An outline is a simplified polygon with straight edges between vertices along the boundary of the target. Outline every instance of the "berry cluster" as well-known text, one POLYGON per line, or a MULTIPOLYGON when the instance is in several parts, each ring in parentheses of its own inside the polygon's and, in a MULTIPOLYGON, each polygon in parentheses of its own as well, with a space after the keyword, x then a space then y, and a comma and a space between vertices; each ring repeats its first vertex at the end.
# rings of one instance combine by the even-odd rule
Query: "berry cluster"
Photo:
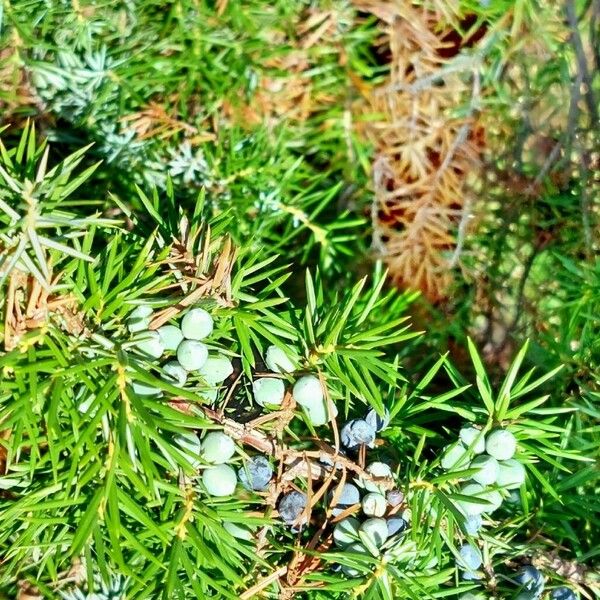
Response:
MULTIPOLYGON (((202 341, 213 333, 214 323, 212 317, 207 311, 201 308, 193 308, 184 315, 179 326, 171 324, 164 325, 155 330, 148 329, 153 315, 152 309, 145 305, 139 305, 130 315, 127 321, 127 327, 133 335, 132 343, 139 354, 147 360, 157 360, 166 355, 169 360, 160 367, 162 378, 167 382, 178 387, 184 387, 191 373, 198 375, 209 388, 204 394, 215 400, 217 392, 216 386, 224 381, 233 373, 233 367, 230 359, 220 354, 210 356, 208 346, 202 341)), ((162 392, 154 386, 136 381, 132 385, 134 392, 143 396, 159 396, 162 392)))
MULTIPOLYGON (((470 471, 470 479, 463 483, 460 488, 461 500, 456 501, 456 506, 464 516, 463 529, 470 536, 476 536, 482 526, 482 515, 494 512, 502 503, 505 492, 519 487, 525 482, 525 469, 519 461, 513 458, 517 448, 517 441, 513 434, 505 429, 495 429, 486 436, 483 431, 471 426, 464 426, 459 433, 459 440, 446 448, 441 460, 441 467, 447 471, 470 471)), ((459 550, 458 568, 462 571, 462 579, 471 580, 481 579, 478 569, 482 566, 482 556, 480 550, 473 543, 465 543, 459 550)))

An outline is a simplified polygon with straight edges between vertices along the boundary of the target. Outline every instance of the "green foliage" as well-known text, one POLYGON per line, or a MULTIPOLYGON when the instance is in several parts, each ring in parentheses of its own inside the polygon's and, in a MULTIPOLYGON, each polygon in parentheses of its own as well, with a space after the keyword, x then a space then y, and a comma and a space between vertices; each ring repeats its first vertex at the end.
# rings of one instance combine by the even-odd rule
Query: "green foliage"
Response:
MULTIPOLYGON (((566 583, 587 599, 598 593, 598 414, 600 272, 594 249, 593 112, 574 91, 571 68, 578 51, 553 29, 563 16, 551 3, 507 2, 428 2, 444 27, 487 28, 485 52, 478 47, 484 99, 503 151, 486 159, 490 174, 513 170, 542 188, 538 199, 522 210, 520 194, 493 177, 482 194, 480 228, 465 244, 466 281, 456 291, 451 310, 429 307, 425 333, 410 324, 411 313, 422 315, 415 292, 390 289, 384 268, 367 257, 370 147, 354 130, 352 108, 368 82, 378 82, 388 71, 377 21, 346 0, 319 2, 118 2, 94 4, 16 0, 0 7, 0 95, 6 126, 0 146, 0 300, 4 349, 0 355, 0 593, 15 599, 28 589, 40 598, 86 599, 131 598, 458 598, 469 590, 495 598, 515 597, 514 573, 520 564, 532 562, 544 572, 549 588, 566 583), (407 532, 363 553, 331 546, 330 494, 363 471, 365 456, 335 455, 342 425, 371 408, 392 418, 365 461, 387 461, 405 498, 398 512, 410 523, 407 532), (517 459, 526 466, 526 484, 508 494, 477 537, 467 532, 459 503, 487 504, 460 491, 475 470, 468 464, 450 472, 441 468, 442 453, 467 422, 484 431, 507 427, 518 439, 517 459), (205 307, 216 321, 207 349, 233 359, 234 375, 216 390, 200 373, 191 373, 184 388, 166 379, 163 366, 138 352, 139 335, 129 332, 126 318, 138 306, 152 306, 154 318, 174 323, 189 306, 205 307), (234 496, 209 496, 199 477, 207 465, 184 450, 178 436, 215 430, 237 431, 236 470, 262 444, 277 473, 267 493, 253 494, 238 487, 234 496), (294 359, 296 371, 279 375, 289 392, 296 377, 312 372, 319 377, 338 418, 316 427, 288 393, 279 412, 260 411, 253 399, 252 380, 266 374, 266 350, 273 344, 294 359), (545 166, 526 143, 531 126, 511 110, 524 84, 529 87, 535 108, 573 91, 579 113, 569 122, 549 119, 546 134, 566 148, 562 160, 545 166), (293 531, 277 517, 277 498, 291 488, 318 495, 308 526, 293 531), (461 544, 475 543, 485 559, 480 580, 464 580, 456 562, 461 544), (538 43, 556 60, 544 61, 514 44, 521 30, 530 33, 542 22, 538 43), (499 347, 489 348, 498 321, 504 327, 499 347), (587 160, 576 172, 567 148, 587 160), (243 527, 249 540, 232 536, 231 524, 243 527), (479 303, 491 288, 495 294, 485 311, 479 303), (467 14, 476 16, 472 26, 455 22, 467 14), (339 573, 339 564, 356 572, 355 578, 339 573), (157 390, 153 395, 139 394, 142 385, 157 390)), ((575 8, 581 35, 594 41, 590 3, 566 3, 575 8)))

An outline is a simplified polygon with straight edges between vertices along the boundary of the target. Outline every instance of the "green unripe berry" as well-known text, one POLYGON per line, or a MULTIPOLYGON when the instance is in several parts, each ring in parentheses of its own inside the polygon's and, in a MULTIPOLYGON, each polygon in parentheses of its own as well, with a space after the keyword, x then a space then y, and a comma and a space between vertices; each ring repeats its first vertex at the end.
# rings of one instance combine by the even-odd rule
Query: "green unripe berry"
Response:
POLYGON ((160 396, 162 393, 162 391, 151 384, 135 381, 132 384, 132 388, 135 393, 140 396, 160 396))
POLYGON ((381 494, 376 492, 372 492, 365 495, 362 500, 362 510, 365 515, 371 517, 382 517, 385 513, 387 505, 386 498, 381 494))
POLYGON ((517 443, 516 439, 510 431, 503 429, 497 429, 489 434, 486 439, 486 450, 488 454, 500 461, 510 459, 515 455, 517 443))
POLYGON ((223 526, 226 531, 235 538, 247 541, 252 541, 253 536, 251 531, 245 527, 232 522, 223 522, 223 526))
POLYGON ((235 470, 228 465, 220 464, 215 466, 209 467, 204 470, 202 476, 203 483, 208 493, 213 496, 218 497, 228 496, 233 494, 236 488, 237 478, 235 470))
POLYGON ((209 336, 213 332, 214 323, 211 315, 205 310, 201 308, 195 308, 188 311, 184 316, 181 322, 181 330, 185 339, 190 340, 201 340, 209 336))
POLYGON ((181 449, 183 454, 193 467, 197 467, 202 463, 199 459, 201 448, 201 444, 197 435, 193 432, 185 432, 175 436, 174 441, 181 449))
POLYGON ((324 395, 322 386, 320 380, 313 375, 308 375, 300 378, 295 384, 293 388, 293 396, 297 404, 308 409, 316 408, 323 405, 324 395))
POLYGON ((151 307, 144 305, 140 305, 132 311, 126 321, 127 327, 130 333, 134 333, 146 330, 150 323, 153 311, 151 307))
POLYGON ((232 438, 220 431, 214 431, 207 434, 202 441, 202 456, 205 461, 212 463, 219 464, 227 462, 235 453, 235 444, 232 438))
POLYGON ((228 357, 221 355, 211 357, 209 356, 204 364, 198 371, 205 381, 210 384, 220 384, 228 378, 233 372, 233 366, 230 359, 228 357))
POLYGON ((471 476, 474 481, 482 485, 490 485, 496 482, 499 471, 499 465, 497 460, 491 456, 480 455, 474 458, 470 465, 471 469, 476 468, 479 470, 471 476))
POLYGON ((468 451, 459 441, 445 448, 441 461, 442 468, 447 471, 465 469, 468 464, 468 451))
MULTIPOLYGON (((325 403, 325 399, 319 405, 308 408, 302 408, 313 426, 322 426, 330 420, 325 403)), ((336 417, 338 413, 337 408, 332 404, 332 417, 336 417)))
POLYGON ((179 346, 177 350, 177 358, 179 362, 187 371, 191 371, 199 369, 204 365, 208 357, 208 348, 202 342, 191 340, 184 340, 179 346))
POLYGON ((340 548, 344 548, 358 540, 358 533, 360 525, 358 520, 352 517, 345 518, 337 524, 334 529, 333 534, 334 543, 340 548))
POLYGON ((270 370, 277 373, 289 373, 295 371, 295 365, 287 354, 277 346, 272 345, 267 348, 265 358, 265 363, 270 370))
POLYGON ((477 483, 467 483, 461 487, 460 492, 461 495, 473 498, 475 502, 470 502, 466 500, 457 500, 456 504, 459 509, 464 514, 468 516, 473 516, 478 515, 484 512, 486 508, 486 504, 478 501, 482 499, 482 495, 484 492, 484 487, 477 483))
POLYGON ((179 345, 183 340, 183 335, 179 327, 172 325, 163 325, 157 330, 165 350, 172 351, 176 351, 179 345))
POLYGON ((161 357, 164 351, 164 347, 159 335, 156 331, 147 330, 140 333, 135 342, 136 347, 145 358, 150 359, 157 359, 161 357))
POLYGON ((255 401, 261 406, 270 405, 278 406, 282 404, 285 394, 285 385, 282 380, 274 378, 265 378, 256 379, 253 383, 253 393, 255 401))
POLYGON ((179 362, 175 361, 171 361, 167 363, 162 367, 164 375, 164 380, 172 384, 179 387, 183 387, 187 380, 187 371, 183 368, 179 362))
POLYGON ((505 489, 515 489, 520 487, 525 482, 526 476, 525 467, 518 461, 514 459, 507 459, 509 460, 499 462, 499 471, 497 479, 497 485, 505 489))
POLYGON ((366 520, 360 525, 359 532, 365 536, 372 545, 379 549, 387 539, 388 535, 388 528, 386 520, 381 518, 374 517, 366 520))
POLYGON ((461 429, 459 433, 459 437, 464 446, 476 454, 482 454, 485 450, 485 438, 482 431, 474 427, 466 426, 461 429))
POLYGON ((503 499, 501 493, 497 490, 489 489, 479 496, 490 503, 483 507, 482 513, 492 513, 501 506, 503 499))

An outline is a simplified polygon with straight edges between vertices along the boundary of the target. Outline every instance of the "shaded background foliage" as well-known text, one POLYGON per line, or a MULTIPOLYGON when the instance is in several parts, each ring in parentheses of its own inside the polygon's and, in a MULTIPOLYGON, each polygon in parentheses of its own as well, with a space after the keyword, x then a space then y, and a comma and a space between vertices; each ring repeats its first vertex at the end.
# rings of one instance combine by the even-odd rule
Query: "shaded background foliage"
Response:
MULTIPOLYGON (((278 255, 275 264, 295 273, 282 284, 286 294, 301 303, 306 300, 303 267, 318 264, 327 297, 333 302, 380 258, 390 270, 389 289, 410 290, 398 302, 428 334, 395 346, 413 384, 439 354, 449 349, 453 362, 466 374, 473 368, 465 348, 467 333, 479 341, 493 381, 500 379, 523 340, 532 339, 527 361, 545 371, 566 365, 546 387, 552 405, 579 410, 564 417, 565 447, 598 458, 597 408, 600 355, 599 169, 598 110, 600 60, 598 54, 599 9, 597 1, 474 0, 273 2, 202 1, 85 3, 20 1, 4 3, 1 16, 0 105, 5 145, 16 144, 28 119, 52 144, 50 166, 90 143, 79 169, 103 162, 87 179, 79 199, 93 200, 105 217, 123 218, 134 235, 148 236, 180 206, 195 212, 197 219, 215 219, 247 253, 278 255)), ((540 503, 519 536, 525 545, 551 524, 557 541, 583 561, 596 558, 594 543, 597 481, 590 466, 586 476, 553 474, 560 498, 540 503)), ((389 322, 400 307, 383 303, 371 319, 389 322)), ((449 380, 438 373, 431 385, 441 391, 449 380)), ((89 243, 101 249, 107 240, 99 237, 89 243)))

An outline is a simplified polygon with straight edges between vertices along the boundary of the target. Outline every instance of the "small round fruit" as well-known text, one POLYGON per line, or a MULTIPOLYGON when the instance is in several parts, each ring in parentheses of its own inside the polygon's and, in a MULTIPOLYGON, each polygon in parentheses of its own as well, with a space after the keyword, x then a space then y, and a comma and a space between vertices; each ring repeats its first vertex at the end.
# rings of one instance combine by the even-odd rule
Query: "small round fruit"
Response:
POLYGON ((344 446, 349 449, 356 449, 361 445, 365 445, 369 447, 373 447, 376 435, 375 430, 365 421, 361 419, 353 419, 345 424, 341 431, 341 441, 344 446))
POLYGON ((569 588, 565 586, 561 586, 553 590, 550 595, 550 600, 577 600, 576 594, 569 588))
POLYGON ((208 493, 213 496, 220 497, 232 495, 235 490, 237 479, 234 469, 228 465, 222 464, 209 467, 203 471, 202 478, 203 483, 208 493))
POLYGON ((404 498, 404 493, 399 490, 394 489, 387 492, 386 497, 388 504, 392 507, 399 506, 403 502, 404 498))
POLYGON ((227 357, 222 355, 209 357, 198 371, 199 375, 209 384, 220 384, 226 380, 234 371, 231 360, 227 357))
POLYGON ((153 311, 151 307, 144 305, 140 305, 132 311, 126 321, 127 327, 130 333, 136 333, 148 329, 153 311))
POLYGON ((149 384, 137 381, 133 381, 131 385, 134 392, 139 396, 158 396, 162 395, 162 391, 151 384, 149 384))
POLYGON ((294 384, 292 394, 297 404, 308 409, 309 409, 323 405, 324 395, 322 386, 320 380, 313 375, 307 375, 302 377, 294 384))
POLYGON ((278 504, 278 509, 279 515, 284 522, 288 524, 294 524, 306 509, 307 502, 307 498, 306 494, 294 490, 284 495, 280 500, 278 504))
POLYGON ((471 476, 473 480, 482 485, 490 485, 496 482, 499 471, 499 465, 497 460, 491 456, 480 455, 474 458, 469 467, 471 469, 477 468, 479 470, 471 476))
POLYGON ((465 530, 468 535, 474 536, 478 533, 482 526, 483 521, 481 515, 471 515, 466 518, 463 524, 465 530))
POLYGON ((517 574, 514 579, 517 584, 523 587, 525 591, 532 592, 538 595, 541 595, 545 584, 543 574, 533 566, 529 565, 522 568, 517 574))
POLYGON ((456 442, 448 447, 447 445, 441 460, 441 465, 444 470, 448 471, 466 469, 468 465, 468 451, 460 442, 456 442))
POLYGON ((485 450, 485 438, 481 430, 470 426, 464 426, 459 433, 459 438, 466 448, 469 448, 474 454, 482 454, 485 450))
POLYGON ((348 517, 336 524, 333 533, 333 537, 335 545, 341 548, 346 548, 346 547, 359 539, 358 533, 360 524, 358 520, 352 517, 348 517))
POLYGON ((472 516, 482 514, 486 509, 486 504, 478 501, 482 499, 484 488, 480 484, 474 483, 467 483, 461 487, 460 492, 461 495, 473 498, 473 503, 466 500, 457 500, 456 504, 460 511, 467 516, 472 516))
POLYGON ((365 515, 371 517, 381 517, 385 514, 387 503, 385 498, 382 494, 375 492, 370 492, 363 497, 362 502, 362 510, 365 515))
POLYGON ((183 387, 187 380, 187 372, 181 365, 178 361, 170 361, 162 367, 163 372, 165 381, 179 387, 183 387))
POLYGON ((205 461, 216 464, 226 463, 235 453, 235 444, 232 438, 225 434, 219 431, 214 431, 207 434, 202 441, 202 456, 205 461))
POLYGON ((408 525, 407 521, 401 517, 397 516, 387 518, 388 536, 396 535, 403 532, 407 529, 408 525))
POLYGON ((252 541, 253 537, 252 532, 248 529, 235 523, 227 521, 223 523, 224 529, 231 535, 237 539, 248 541, 252 541))
POLYGON ((195 467, 198 467, 201 463, 199 459, 201 448, 201 443, 197 435, 193 432, 185 432, 177 435, 174 438, 174 442, 182 451, 187 460, 195 467))
POLYGON ((238 476, 241 483, 247 490, 263 491, 267 488, 273 475, 273 470, 268 460, 263 456, 258 455, 254 457, 243 467, 238 470, 238 476))
POLYGON ((363 533, 376 548, 380 548, 388 537, 388 526, 386 520, 381 518, 374 517, 366 520, 359 526, 359 532, 363 533))
POLYGON ((211 315, 205 310, 201 308, 195 308, 188 311, 184 316, 181 322, 181 331, 185 339, 190 340, 201 340, 209 336, 213 332, 214 323, 211 315))
POLYGON ((475 594, 470 592, 466 592, 468 593, 462 594, 459 598, 459 600, 485 600, 485 596, 481 594, 475 594))
POLYGON ((390 466, 384 462, 376 461, 367 465, 366 472, 373 477, 376 481, 368 480, 364 480, 363 484, 366 490, 370 492, 380 492, 381 490, 378 480, 392 478, 392 472, 390 466))
MULTIPOLYGON (((320 405, 309 408, 302 408, 313 426, 322 426, 330 420, 325 404, 325 400, 323 400, 320 405)), ((337 415, 337 408, 332 403, 332 416, 335 418, 337 415)))
POLYGON ((183 339, 183 335, 179 327, 172 325, 162 325, 157 331, 163 344, 164 350, 176 351, 183 339))
POLYGON ((484 493, 480 494, 480 497, 490 503, 483 507, 482 513, 491 513, 498 509, 501 506, 503 498, 499 491, 494 489, 486 489, 484 493))
POLYGON ((146 330, 146 331, 140 333, 136 341, 136 347, 146 358, 157 359, 161 357, 164 351, 164 347, 160 338, 159 334, 155 331, 146 330))
POLYGON ((498 429, 491 432, 486 439, 486 450, 489 455, 500 461, 511 459, 515 455, 517 443, 516 439, 510 431, 503 429, 498 429))
MULTIPOLYGON (((356 553, 365 556, 370 556, 370 554, 363 544, 355 542, 348 545, 345 549, 346 552, 356 553)), ((342 573, 351 578, 355 578, 361 575, 360 571, 354 567, 346 565, 342 565, 341 569, 342 573)))
POLYGON ((295 366, 291 359, 282 349, 274 345, 272 345, 267 348, 265 358, 265 363, 270 370, 277 373, 290 373, 295 370, 295 366))
POLYGON ((269 405, 278 406, 282 404, 285 394, 285 384, 281 379, 271 378, 259 378, 252 383, 254 399, 261 406, 269 405))
POLYGON ((518 488, 525 482, 526 476, 525 467, 520 462, 515 459, 507 459, 509 460, 499 462, 499 471, 497 481, 498 486, 509 490, 518 488))
POLYGON ((187 371, 191 371, 199 369, 204 365, 208 357, 208 348, 202 342, 191 340, 184 340, 179 346, 177 350, 177 358, 179 362, 187 371))
POLYGON ((462 546, 459 550, 459 557, 458 566, 461 570, 474 571, 478 569, 482 564, 482 557, 481 553, 477 547, 468 543, 462 546))
POLYGON ((385 407, 383 417, 378 414, 374 409, 370 409, 365 415, 364 419, 377 433, 383 430, 389 425, 390 419, 390 415, 389 410, 385 407))
POLYGON ((330 501, 332 501, 334 496, 338 495, 337 503, 331 512, 335 517, 351 506, 360 502, 360 493, 357 487, 350 483, 345 483, 339 492, 336 490, 330 494, 330 501))

